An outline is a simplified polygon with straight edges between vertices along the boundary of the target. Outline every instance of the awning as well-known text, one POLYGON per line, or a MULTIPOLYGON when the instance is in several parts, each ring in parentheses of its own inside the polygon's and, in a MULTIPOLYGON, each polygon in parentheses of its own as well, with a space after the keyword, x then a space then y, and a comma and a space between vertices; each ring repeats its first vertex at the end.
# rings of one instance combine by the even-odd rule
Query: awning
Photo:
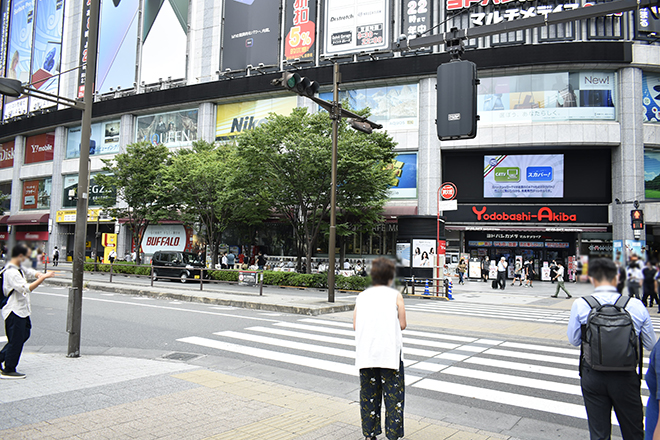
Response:
POLYGON ((28 225, 43 224, 47 224, 49 219, 50 213, 26 213, 24 214, 19 214, 10 216, 7 220, 7 224, 12 225, 28 225))
POLYGON ((418 206, 385 206, 383 216, 387 219, 394 219, 400 216, 409 215, 418 215, 418 206))
POLYGON ((0 225, 6 225, 10 216, 8 215, 3 215, 5 216, 0 217, 0 225))

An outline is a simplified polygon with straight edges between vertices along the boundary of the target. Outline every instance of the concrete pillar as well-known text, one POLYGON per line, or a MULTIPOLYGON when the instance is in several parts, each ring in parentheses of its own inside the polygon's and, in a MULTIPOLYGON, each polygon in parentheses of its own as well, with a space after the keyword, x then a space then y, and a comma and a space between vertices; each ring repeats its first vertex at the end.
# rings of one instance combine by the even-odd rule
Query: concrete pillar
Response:
POLYGON ((121 116, 120 125, 120 145, 119 152, 123 154, 126 150, 126 146, 135 142, 136 116, 129 114, 125 114, 121 116))
POLYGON ((419 81, 419 139, 418 162, 418 214, 423 215, 437 215, 437 191, 441 184, 441 147, 440 142, 437 138, 435 121, 436 117, 436 104, 437 96, 435 87, 436 83, 436 78, 426 78, 419 81))
MULTIPOLYGON (((22 166, 23 168, 25 153, 25 144, 26 140, 25 136, 18 136, 15 138, 14 151, 14 161, 12 179, 12 189, 10 209, 10 215, 14 215, 19 213, 21 209, 23 198, 23 185, 20 179, 20 173, 22 166)), ((8 248, 10 249, 16 244, 15 233, 16 235, 15 227, 12 227, 8 239, 8 248)))
MULTIPOLYGON (((49 240, 45 251, 47 256, 52 258, 54 246, 58 246, 59 249, 66 245, 66 226, 62 226, 56 222, 56 214, 58 210, 62 209, 64 187, 63 186, 62 165, 66 152, 66 138, 67 130, 63 127, 56 127, 55 132, 52 181, 51 192, 50 212, 49 227, 49 240)), ((59 253, 64 256, 62 252, 59 253)))
POLYGON ((198 139, 213 143, 215 141, 216 131, 216 117, 215 104, 211 103, 200 103, 198 110, 198 129, 197 137, 198 139))
MULTIPOLYGON (((618 70, 618 98, 616 103, 621 133, 621 146, 612 150, 612 194, 613 200, 618 199, 622 202, 644 201, 644 135, 642 105, 642 70, 638 68, 628 67, 618 70)), ((618 240, 630 240, 634 239, 631 223, 630 211, 634 208, 632 204, 622 204, 612 203, 612 215, 613 239, 618 240)), ((645 232, 642 231, 641 239, 645 239, 645 232)))

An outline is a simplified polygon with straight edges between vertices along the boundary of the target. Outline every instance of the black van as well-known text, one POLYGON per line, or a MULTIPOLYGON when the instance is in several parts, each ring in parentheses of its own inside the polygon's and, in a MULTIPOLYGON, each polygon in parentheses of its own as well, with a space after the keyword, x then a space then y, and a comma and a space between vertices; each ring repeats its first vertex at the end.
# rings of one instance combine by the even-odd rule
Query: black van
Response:
MULTIPOLYGON (((200 268, 204 268, 205 264, 200 260, 196 254, 187 252, 171 251, 158 251, 152 256, 153 276, 155 282, 158 278, 171 279, 178 279, 183 283, 193 279, 199 279, 201 272, 200 268)), ((205 271, 204 278, 208 278, 208 272, 205 271)))

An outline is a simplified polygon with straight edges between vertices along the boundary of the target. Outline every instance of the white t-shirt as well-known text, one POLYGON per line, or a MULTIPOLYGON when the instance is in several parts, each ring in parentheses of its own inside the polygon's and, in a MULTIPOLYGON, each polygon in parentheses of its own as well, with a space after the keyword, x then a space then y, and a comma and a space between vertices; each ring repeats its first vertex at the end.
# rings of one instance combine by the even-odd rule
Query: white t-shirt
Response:
POLYGON ((360 293, 356 301, 356 365, 358 369, 369 368, 383 368, 399 370, 400 362, 403 358, 402 353, 402 333, 398 316, 397 300, 399 292, 389 287, 383 286, 375 286, 360 293))

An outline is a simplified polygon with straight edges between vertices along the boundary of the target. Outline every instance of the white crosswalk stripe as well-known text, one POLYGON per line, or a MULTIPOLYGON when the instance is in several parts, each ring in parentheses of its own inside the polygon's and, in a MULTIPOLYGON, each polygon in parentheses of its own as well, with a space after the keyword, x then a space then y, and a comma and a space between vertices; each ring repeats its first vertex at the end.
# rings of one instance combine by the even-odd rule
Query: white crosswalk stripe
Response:
MULTIPOLYGON (((517 415, 522 409, 545 413, 583 420, 586 416, 582 401, 578 370, 579 349, 568 346, 538 344, 478 338, 407 329, 404 333, 404 351, 407 385, 413 390, 422 390, 436 394, 438 399, 458 399, 457 402, 470 405, 477 399, 499 411, 506 407, 511 414, 517 415)), ((248 327, 239 331, 219 331, 209 337, 193 336, 177 340, 180 342, 281 364, 293 372, 292 365, 301 371, 307 369, 324 371, 355 378, 359 374, 355 366, 355 340, 351 323, 305 317, 295 322, 278 321, 270 325, 248 327)))

